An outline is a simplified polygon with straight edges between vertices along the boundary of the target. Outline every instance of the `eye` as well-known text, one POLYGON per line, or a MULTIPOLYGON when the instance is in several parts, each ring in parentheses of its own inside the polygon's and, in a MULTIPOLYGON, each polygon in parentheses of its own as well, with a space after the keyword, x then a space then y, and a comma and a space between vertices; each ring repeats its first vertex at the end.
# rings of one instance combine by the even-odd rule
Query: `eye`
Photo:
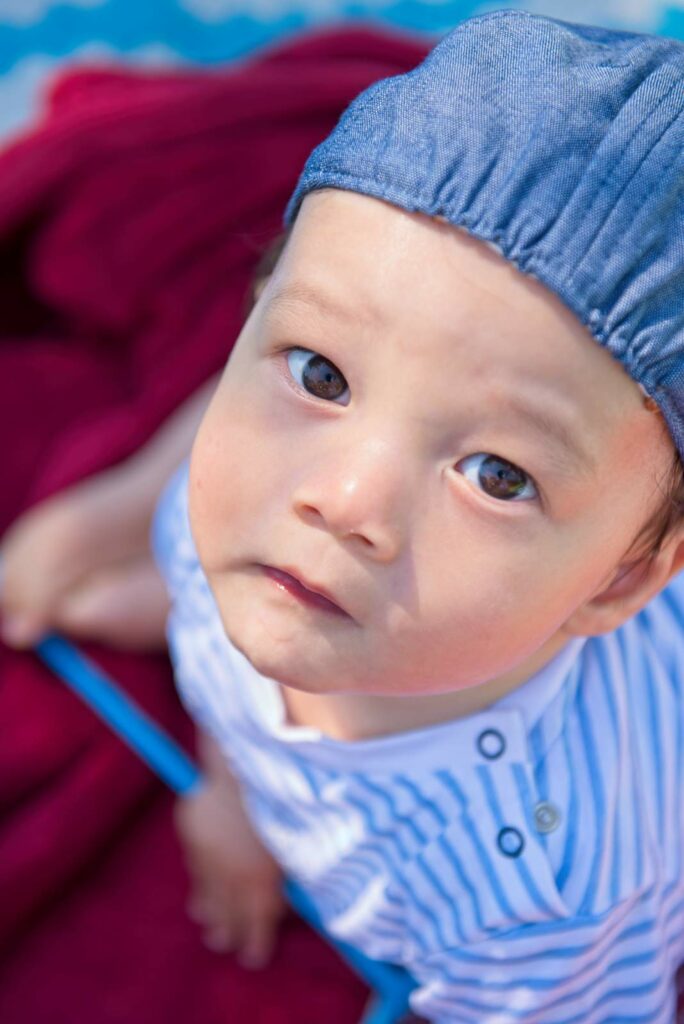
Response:
POLYGON ((326 400, 339 398, 348 388, 345 378, 333 363, 318 353, 302 348, 293 348, 287 351, 286 356, 288 367, 292 376, 298 385, 314 397, 326 400))
POLYGON ((490 497, 506 501, 530 500, 538 496, 537 488, 527 473, 509 461, 489 453, 476 453, 466 457, 458 465, 466 479, 478 486, 490 497))

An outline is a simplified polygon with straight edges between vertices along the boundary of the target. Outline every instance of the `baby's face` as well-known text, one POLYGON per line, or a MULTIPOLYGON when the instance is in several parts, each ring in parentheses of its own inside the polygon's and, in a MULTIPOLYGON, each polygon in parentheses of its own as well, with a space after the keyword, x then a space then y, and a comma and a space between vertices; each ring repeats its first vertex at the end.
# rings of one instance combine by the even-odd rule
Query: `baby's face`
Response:
POLYGON ((451 226, 356 193, 329 190, 306 197, 285 253, 239 337, 195 443, 191 465, 190 511, 196 545, 228 635, 260 672, 311 693, 356 692, 405 695, 461 689, 545 662, 568 638, 562 627, 576 608, 604 585, 661 495, 657 487, 672 458, 657 417, 645 410, 637 386, 554 295, 479 241, 451 226), (327 593, 342 611, 312 605, 282 587, 272 570, 287 572, 327 593))

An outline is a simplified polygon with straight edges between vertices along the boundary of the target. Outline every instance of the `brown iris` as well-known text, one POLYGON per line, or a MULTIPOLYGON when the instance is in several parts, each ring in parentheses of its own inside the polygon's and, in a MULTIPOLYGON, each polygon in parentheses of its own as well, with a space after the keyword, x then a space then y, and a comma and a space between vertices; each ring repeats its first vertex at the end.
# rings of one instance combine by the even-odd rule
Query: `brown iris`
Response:
POLYGON ((344 392, 347 386, 345 379, 330 361, 321 356, 314 354, 306 363, 302 373, 302 378, 305 388, 317 397, 322 398, 337 398, 344 392))
POLYGON ((496 456, 492 455, 484 459, 479 468, 478 473, 479 481, 482 487, 489 496, 501 499, 505 499, 515 497, 525 490, 528 480, 527 475, 511 463, 496 456))

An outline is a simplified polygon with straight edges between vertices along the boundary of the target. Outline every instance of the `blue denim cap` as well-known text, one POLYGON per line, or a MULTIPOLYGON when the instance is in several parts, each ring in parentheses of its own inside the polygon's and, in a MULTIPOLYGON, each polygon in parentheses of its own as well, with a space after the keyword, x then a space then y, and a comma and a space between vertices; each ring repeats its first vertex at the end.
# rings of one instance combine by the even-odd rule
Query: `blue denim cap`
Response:
POLYGON ((570 23, 521 11, 503 10, 466 20, 441 40, 420 65, 408 73, 375 82, 351 103, 330 135, 310 155, 285 212, 285 225, 291 224, 306 193, 327 187, 351 190, 386 200, 404 209, 442 217, 496 247, 523 272, 532 275, 557 294, 661 409, 678 450, 684 459, 684 43, 668 38, 570 23))

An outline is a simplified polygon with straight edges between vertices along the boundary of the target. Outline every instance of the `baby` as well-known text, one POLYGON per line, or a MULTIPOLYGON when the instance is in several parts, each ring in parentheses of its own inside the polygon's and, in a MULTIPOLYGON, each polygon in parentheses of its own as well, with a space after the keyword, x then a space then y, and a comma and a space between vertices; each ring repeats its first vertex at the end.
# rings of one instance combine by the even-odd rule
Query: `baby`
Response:
POLYGON ((683 776, 684 772, 684 581, 684 519, 672 497, 681 492, 684 417, 684 45, 673 41, 502 10, 461 23, 414 72, 375 84, 353 103, 328 139, 310 157, 286 212, 287 242, 241 333, 197 433, 191 458, 169 482, 156 513, 152 542, 172 600, 168 636, 181 695, 202 730, 201 749, 209 783, 177 813, 195 879, 193 910, 217 948, 239 948, 246 961, 262 960, 280 913, 282 871, 311 897, 331 935, 375 958, 403 965, 416 980, 413 1010, 435 1024, 594 1024, 674 1021, 676 969, 684 958, 683 776))
MULTIPOLYGON (((353 103, 329 138, 310 157, 285 215, 290 238, 242 331, 197 434, 190 461, 168 486, 154 522, 154 547, 173 601, 168 631, 180 692, 204 732, 209 769, 219 776, 227 759, 241 796, 224 798, 242 806, 274 862, 308 892, 331 934, 373 957, 403 965, 419 983, 412 1007, 431 1022, 672 1022, 675 970, 684 957, 684 884, 682 856, 684 585, 672 579, 684 563, 684 524, 667 500, 684 445, 684 45, 508 11, 464 21, 412 73, 375 84, 353 103)), ((248 886, 251 840, 237 818, 224 860, 226 880, 236 846, 233 890, 248 886)))

